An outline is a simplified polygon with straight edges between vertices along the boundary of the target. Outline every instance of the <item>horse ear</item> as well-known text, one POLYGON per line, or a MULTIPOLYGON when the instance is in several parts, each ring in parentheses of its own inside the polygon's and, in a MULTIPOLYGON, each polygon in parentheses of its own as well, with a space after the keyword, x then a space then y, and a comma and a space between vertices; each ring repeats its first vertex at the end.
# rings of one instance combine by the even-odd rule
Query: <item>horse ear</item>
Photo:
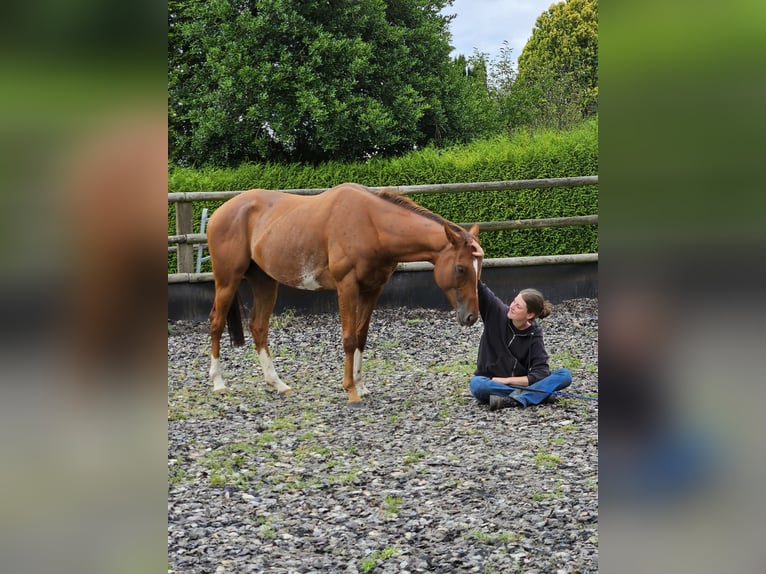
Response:
POLYGON ((478 236, 480 229, 479 225, 476 223, 469 229, 469 234, 475 238, 478 238, 478 236))
POLYGON ((455 231, 449 223, 445 223, 444 228, 447 238, 454 247, 459 248, 463 240, 462 235, 458 232, 455 231))

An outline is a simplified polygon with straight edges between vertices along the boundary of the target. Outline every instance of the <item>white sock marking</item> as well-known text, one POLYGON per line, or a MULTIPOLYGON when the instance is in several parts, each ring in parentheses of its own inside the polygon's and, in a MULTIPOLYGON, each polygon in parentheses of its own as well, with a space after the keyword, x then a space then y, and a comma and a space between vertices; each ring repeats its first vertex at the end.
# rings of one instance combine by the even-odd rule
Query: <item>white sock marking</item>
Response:
POLYGON ((211 357, 211 364, 209 374, 213 381, 213 388, 214 392, 225 390, 226 386, 223 379, 223 371, 222 367, 220 363, 220 359, 211 357))
POLYGON ((354 353, 353 374, 354 383, 358 394, 361 397, 370 393, 364 383, 362 373, 362 352, 357 348, 354 353))
POLYGON ((262 369, 265 377, 266 383, 273 387, 278 393, 283 393, 291 389, 290 387, 283 383, 279 377, 276 371, 270 356, 264 348, 259 353, 259 357, 262 369))

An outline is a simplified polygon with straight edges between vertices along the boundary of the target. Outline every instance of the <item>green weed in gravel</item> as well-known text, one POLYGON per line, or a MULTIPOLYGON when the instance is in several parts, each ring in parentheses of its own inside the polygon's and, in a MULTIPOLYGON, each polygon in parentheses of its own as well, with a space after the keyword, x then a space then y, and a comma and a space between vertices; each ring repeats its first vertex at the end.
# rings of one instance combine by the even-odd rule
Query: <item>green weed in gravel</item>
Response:
POLYGON ((560 458, 556 455, 539 450, 535 455, 535 464, 540 467, 554 467, 560 463, 560 458))
POLYGON ((511 532, 505 531, 490 534, 477 530, 473 530, 468 533, 470 537, 487 544, 504 544, 517 541, 519 536, 511 532))
POLYGON ((392 557, 398 553, 398 549, 394 547, 386 547, 385 549, 372 551, 370 555, 359 561, 359 568, 361 572, 366 574, 373 571, 378 565, 378 561, 383 561, 392 557))
POLYGON ((563 352, 553 353, 550 358, 550 362, 552 369, 561 368, 566 368, 572 370, 577 369, 582 367, 582 360, 579 358, 574 356, 568 351, 561 351, 563 352))
POLYGON ((393 515, 397 514, 401 506, 402 502, 402 498, 395 496, 390 495, 385 497, 384 504, 384 510, 387 515, 393 515))
POLYGON ((230 484, 243 488, 247 487, 254 474, 248 462, 247 457, 257 450, 254 445, 246 442, 235 442, 220 447, 212 451, 200 460, 200 464, 208 469, 210 485, 218 487, 230 484))
POLYGON ((416 451, 412 450, 414 451, 409 451, 403 460, 404 464, 413 464, 419 461, 428 456, 428 453, 423 451, 416 451))

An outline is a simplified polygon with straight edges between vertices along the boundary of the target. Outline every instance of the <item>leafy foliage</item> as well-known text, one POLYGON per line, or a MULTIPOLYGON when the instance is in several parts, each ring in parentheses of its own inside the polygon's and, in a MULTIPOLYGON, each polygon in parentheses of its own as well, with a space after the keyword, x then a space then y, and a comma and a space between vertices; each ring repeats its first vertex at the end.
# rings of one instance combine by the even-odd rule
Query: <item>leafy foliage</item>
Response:
POLYGON ((170 0, 168 15, 169 102, 170 158, 179 164, 232 166, 247 161, 295 161, 315 164, 327 160, 356 160, 375 155, 393 155, 462 133, 460 90, 455 88, 456 68, 449 58, 449 17, 439 13, 451 0, 341 0, 330 2, 315 0, 280 0, 269 2, 254 0, 170 0))
POLYGON ((597 111, 597 0, 571 0, 555 4, 538 18, 533 34, 520 56, 518 73, 507 41, 494 61, 479 52, 450 59, 450 22, 455 16, 443 12, 453 0, 273 0, 168 0, 168 90, 169 154, 172 165, 229 167, 255 162, 318 164, 333 161, 364 161, 372 157, 393 157, 430 146, 446 147, 525 127, 569 127, 597 111))
POLYGON ((537 19, 532 35, 519 57, 518 77, 514 87, 514 108, 517 112, 516 123, 527 125, 544 125, 560 128, 567 127, 596 112, 598 99, 598 0, 567 0, 553 5, 537 19))

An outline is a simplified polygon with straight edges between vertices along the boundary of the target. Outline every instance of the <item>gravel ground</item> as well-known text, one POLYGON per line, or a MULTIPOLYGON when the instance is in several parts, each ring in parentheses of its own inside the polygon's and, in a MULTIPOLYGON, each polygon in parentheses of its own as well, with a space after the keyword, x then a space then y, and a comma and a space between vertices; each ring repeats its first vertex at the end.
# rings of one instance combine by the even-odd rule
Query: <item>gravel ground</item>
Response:
MULTIPOLYGON (((295 390, 291 397, 280 397, 263 383, 252 345, 232 350, 224 333, 221 356, 229 391, 216 396, 208 379, 209 343, 206 323, 174 322, 168 341, 168 571, 176 573, 249 572, 290 573, 335 572, 416 573, 476 572, 487 573, 593 573, 598 571, 598 402, 565 396, 536 407, 491 412, 475 401, 467 390, 483 325, 459 327, 452 312, 428 309, 386 308, 374 312, 363 368, 370 394, 360 410, 348 407, 343 389, 339 318, 334 314, 299 315, 288 311, 272 318, 271 349, 280 377, 295 390)), ((597 395, 598 299, 562 301, 542 323, 552 365, 571 368, 575 381, 565 392, 581 395, 597 395)))

